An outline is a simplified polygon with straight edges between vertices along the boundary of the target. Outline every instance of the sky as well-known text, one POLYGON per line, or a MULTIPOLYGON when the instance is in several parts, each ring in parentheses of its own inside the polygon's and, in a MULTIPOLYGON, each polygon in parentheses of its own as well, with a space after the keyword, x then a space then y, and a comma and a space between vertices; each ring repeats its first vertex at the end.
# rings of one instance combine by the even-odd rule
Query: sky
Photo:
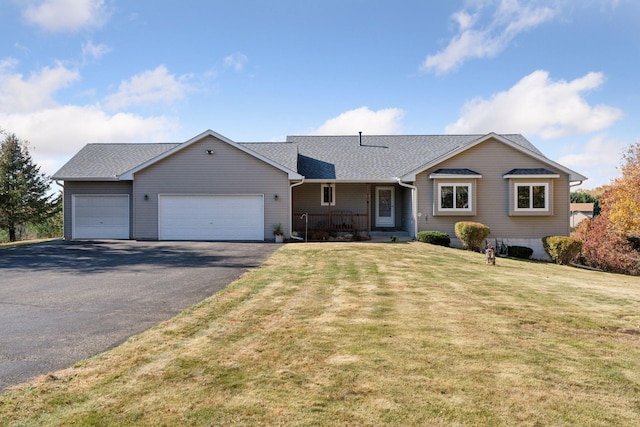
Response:
POLYGON ((549 158, 590 178, 578 188, 589 189, 608 184, 618 175, 623 151, 640 138, 640 0, 271 0, 198 1, 194 0, 0 0, 0 127, 29 142, 29 152, 45 174, 51 175, 87 143, 183 142, 209 129, 238 142, 284 141, 287 135, 328 134, 453 134, 522 133, 549 158))

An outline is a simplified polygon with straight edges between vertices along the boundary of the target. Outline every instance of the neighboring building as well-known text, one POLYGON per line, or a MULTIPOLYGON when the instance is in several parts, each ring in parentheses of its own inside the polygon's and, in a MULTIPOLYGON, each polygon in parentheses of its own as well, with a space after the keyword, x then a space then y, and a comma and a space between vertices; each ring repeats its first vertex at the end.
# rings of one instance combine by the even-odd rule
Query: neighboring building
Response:
POLYGON ((572 229, 578 226, 578 224, 584 220, 593 218, 594 214, 594 203, 570 203, 570 226, 572 229))
POLYGON ((304 222, 299 218, 306 212, 310 227, 336 231, 404 230, 414 237, 422 230, 446 231, 456 243, 453 227, 456 222, 466 220, 484 223, 491 228, 490 239, 534 248, 534 256, 544 257, 540 239, 546 235, 569 235, 569 185, 587 178, 547 158, 521 135, 501 135, 347 136, 292 136, 282 143, 237 143, 209 130, 181 144, 88 144, 54 175, 54 179, 64 181, 64 236, 68 239, 211 240, 264 240, 272 238, 273 225, 280 223, 288 236, 293 231, 304 231, 304 222))

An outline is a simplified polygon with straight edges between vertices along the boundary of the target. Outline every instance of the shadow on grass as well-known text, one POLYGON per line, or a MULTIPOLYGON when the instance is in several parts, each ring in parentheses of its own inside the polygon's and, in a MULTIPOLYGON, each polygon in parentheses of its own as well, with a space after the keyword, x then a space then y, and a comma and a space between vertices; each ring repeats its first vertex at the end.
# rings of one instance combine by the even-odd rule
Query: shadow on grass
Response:
POLYGON ((20 246, 5 250, 0 255, 0 272, 4 269, 12 269, 41 270, 66 272, 93 273, 125 268, 204 268, 209 267, 250 268, 259 266, 275 246, 260 243, 222 242, 147 242, 125 241, 93 241, 71 242, 58 240, 49 242, 25 246, 20 246))

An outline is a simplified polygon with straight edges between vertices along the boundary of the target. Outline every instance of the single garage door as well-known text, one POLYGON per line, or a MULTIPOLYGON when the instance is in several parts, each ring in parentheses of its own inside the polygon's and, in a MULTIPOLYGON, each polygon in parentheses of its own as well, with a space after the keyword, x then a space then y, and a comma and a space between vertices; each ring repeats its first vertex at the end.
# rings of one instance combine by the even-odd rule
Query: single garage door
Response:
POLYGON ((159 195, 159 240, 264 240, 264 222, 263 195, 159 195))
POLYGON ((129 239, 129 195, 74 195, 72 198, 72 239, 129 239))

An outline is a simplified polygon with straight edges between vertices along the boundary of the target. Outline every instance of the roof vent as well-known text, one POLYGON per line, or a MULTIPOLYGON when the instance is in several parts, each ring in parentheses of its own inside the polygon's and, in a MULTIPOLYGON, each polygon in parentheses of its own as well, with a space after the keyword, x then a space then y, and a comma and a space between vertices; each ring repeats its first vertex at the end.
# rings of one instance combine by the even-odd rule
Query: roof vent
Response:
POLYGON ((359 131, 359 145, 362 146, 362 131, 359 131))

